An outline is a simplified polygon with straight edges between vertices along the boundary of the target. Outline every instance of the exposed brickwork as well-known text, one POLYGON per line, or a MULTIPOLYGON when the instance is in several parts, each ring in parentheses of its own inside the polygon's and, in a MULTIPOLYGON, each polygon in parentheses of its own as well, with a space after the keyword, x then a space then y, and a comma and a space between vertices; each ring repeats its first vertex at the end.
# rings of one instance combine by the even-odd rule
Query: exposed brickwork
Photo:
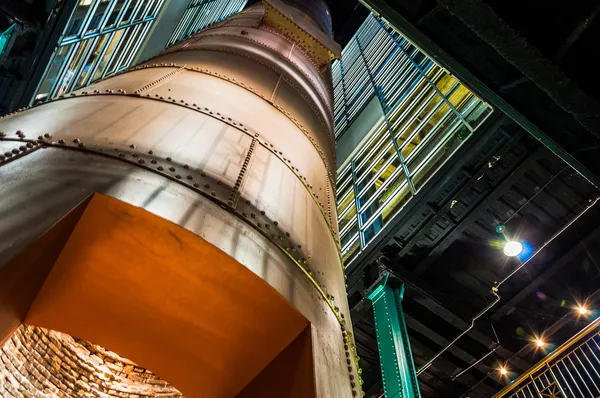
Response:
POLYGON ((69 398, 73 397, 132 398, 154 397, 169 398, 183 398, 182 394, 175 388, 151 372, 120 356, 103 348, 58 332, 30 326, 22 325, 2 347, 0 359, 0 398, 69 398))

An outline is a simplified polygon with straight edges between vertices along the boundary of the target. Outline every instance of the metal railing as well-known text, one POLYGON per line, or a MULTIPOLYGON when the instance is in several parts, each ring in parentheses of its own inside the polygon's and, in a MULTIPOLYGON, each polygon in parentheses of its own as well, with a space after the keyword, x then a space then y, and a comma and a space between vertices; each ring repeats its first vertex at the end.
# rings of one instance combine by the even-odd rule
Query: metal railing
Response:
POLYGON ((542 398, 546 397, 565 398, 595 398, 600 397, 600 317, 586 327, 494 396, 493 398, 542 398))

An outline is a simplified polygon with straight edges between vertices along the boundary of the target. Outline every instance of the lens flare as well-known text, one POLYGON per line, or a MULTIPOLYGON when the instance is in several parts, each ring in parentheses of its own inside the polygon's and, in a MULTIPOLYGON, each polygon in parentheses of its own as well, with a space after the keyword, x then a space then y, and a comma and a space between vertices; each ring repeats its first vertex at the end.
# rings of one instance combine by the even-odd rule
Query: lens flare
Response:
POLYGON ((517 241, 508 241, 505 245, 503 251, 506 256, 513 257, 519 255, 523 250, 523 244, 517 241))
POLYGON ((544 341, 540 339, 536 339, 535 342, 536 346, 540 348, 544 347, 546 343, 544 341))

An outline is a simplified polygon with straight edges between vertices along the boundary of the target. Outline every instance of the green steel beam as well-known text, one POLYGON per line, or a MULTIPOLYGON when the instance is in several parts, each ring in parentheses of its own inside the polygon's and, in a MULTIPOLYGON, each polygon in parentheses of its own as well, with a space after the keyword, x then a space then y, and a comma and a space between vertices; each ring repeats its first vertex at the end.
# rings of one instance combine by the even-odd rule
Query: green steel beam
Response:
POLYGON ((378 17, 385 21, 389 26, 408 39, 416 46, 431 58, 455 75, 458 79, 485 100, 512 119, 536 139, 596 187, 600 188, 600 177, 586 167, 582 163, 507 102, 499 95, 487 86, 454 58, 444 51, 416 27, 383 0, 358 0, 378 17))
POLYGON ((372 301, 377 339, 385 398, 420 398, 419 388, 405 321, 401 305, 404 293, 404 284, 396 290, 387 285, 389 275, 385 275, 376 285, 367 297, 372 301))

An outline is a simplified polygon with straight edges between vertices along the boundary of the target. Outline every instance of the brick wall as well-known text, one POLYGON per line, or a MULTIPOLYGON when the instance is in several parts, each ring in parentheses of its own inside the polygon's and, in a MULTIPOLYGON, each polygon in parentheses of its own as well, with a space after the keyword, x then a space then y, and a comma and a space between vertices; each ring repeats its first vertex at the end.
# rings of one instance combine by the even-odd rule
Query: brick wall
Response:
POLYGON ((124 398, 159 397, 164 398, 179 398, 183 395, 175 388, 151 372, 120 356, 88 342, 74 338, 66 334, 31 326, 22 325, 2 347, 0 359, 0 398, 62 398, 81 397, 92 398, 96 397, 109 398, 115 397, 124 398))

